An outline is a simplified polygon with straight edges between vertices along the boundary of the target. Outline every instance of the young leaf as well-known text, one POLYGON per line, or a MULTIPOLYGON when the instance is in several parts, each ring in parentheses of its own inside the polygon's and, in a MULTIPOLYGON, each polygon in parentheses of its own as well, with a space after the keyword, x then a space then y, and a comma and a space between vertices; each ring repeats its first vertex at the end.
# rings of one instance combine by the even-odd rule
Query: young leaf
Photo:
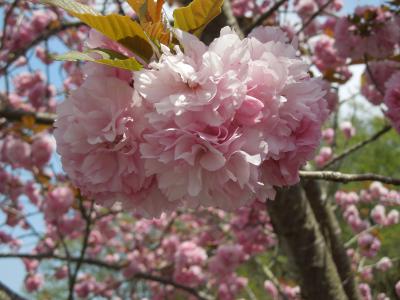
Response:
POLYGON ((173 14, 174 18, 174 26, 182 30, 199 36, 208 23, 221 13, 221 8, 223 4, 223 0, 195 0, 188 5, 188 6, 181 8, 175 10, 173 14))
POLYGON ((73 51, 60 55, 54 56, 54 59, 58 60, 69 61, 88 61, 102 64, 110 66, 128 70, 135 71, 142 69, 142 65, 133 57, 126 57, 121 54, 115 52, 110 50, 98 49, 90 50, 84 52, 73 51), (95 58, 91 54, 97 54, 101 56, 100 60, 95 58))
POLYGON ((164 0, 127 0, 130 5, 135 11, 139 17, 140 23, 147 36, 154 42, 158 45, 161 43, 167 45, 169 45, 171 39, 171 35, 170 31, 164 22, 162 13, 162 7, 164 3, 164 0))
POLYGON ((148 22, 156 23, 162 20, 162 7, 164 3, 164 0, 127 0, 128 3, 133 9, 139 17, 141 23, 148 22))
POLYGON ((43 3, 57 6, 65 10, 85 23, 89 26, 99 31, 112 40, 116 41, 142 58, 147 61, 152 57, 153 51, 149 41, 141 26, 127 16, 112 14, 104 16, 95 10, 88 6, 72 0, 42 0, 43 3))

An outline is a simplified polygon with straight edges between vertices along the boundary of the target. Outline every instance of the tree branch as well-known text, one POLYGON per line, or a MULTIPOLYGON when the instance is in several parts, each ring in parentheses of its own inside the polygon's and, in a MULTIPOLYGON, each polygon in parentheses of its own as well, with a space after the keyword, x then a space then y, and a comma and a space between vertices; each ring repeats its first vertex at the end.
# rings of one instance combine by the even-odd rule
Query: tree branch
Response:
POLYGON ((297 32, 296 34, 299 34, 305 30, 311 22, 323 12, 333 1, 334 0, 329 0, 323 5, 312 15, 310 17, 302 26, 297 32))
POLYGON ((196 297, 197 299, 202 300, 207 300, 207 298, 201 295, 193 288, 186 286, 165 278, 145 273, 136 273, 132 278, 148 280, 161 283, 162 284, 166 285, 170 285, 176 288, 186 292, 196 297))
POLYGON ((340 154, 331 159, 330 161, 321 168, 321 170, 324 170, 353 153, 367 145, 375 141, 383 135, 391 130, 392 127, 389 125, 387 125, 367 139, 361 142, 346 150, 340 154))
MULTIPOLYGON (((38 260, 47 260, 52 259, 69 262, 68 261, 77 263, 81 259, 78 257, 67 257, 58 255, 51 253, 36 254, 20 253, 0 253, 0 259, 15 258, 22 258, 38 260)), ((88 258, 82 259, 82 264, 85 264, 105 268, 112 270, 121 270, 125 265, 114 265, 98 260, 88 258)))
POLYGON ((332 207, 331 203, 327 201, 323 201, 320 185, 314 180, 303 180, 302 185, 315 216, 320 226, 322 232, 325 237, 326 242, 331 251, 332 255, 344 289, 349 300, 360 300, 361 298, 355 277, 351 269, 351 265, 341 238, 341 230, 332 207))
POLYGON ((278 191, 277 196, 274 201, 267 201, 267 208, 271 218, 274 229, 280 239, 287 243, 290 255, 294 261, 299 273, 301 280, 301 288, 302 298, 307 299, 343 300, 347 298, 342 286, 341 281, 332 258, 331 253, 328 249, 317 222, 309 204, 305 198, 299 185, 286 189, 282 189, 278 191))
POLYGON ((13 291, 8 287, 5 285, 0 281, 0 299, 2 299, 7 300, 5 299, 14 300, 27 300, 27 299, 19 295, 13 291))
POLYGON ((5 43, 7 36, 6 32, 7 30, 7 23, 9 18, 12 14, 14 9, 18 6, 19 0, 14 0, 13 2, 7 11, 4 18, 3 27, 3 31, 1 39, 0 51, 4 49, 5 47, 5 43))
POLYGON ((18 58, 22 56, 33 47, 37 45, 43 41, 48 39, 54 35, 55 35, 67 29, 74 28, 84 25, 84 23, 80 22, 75 22, 73 23, 69 23, 63 24, 58 27, 53 29, 49 29, 41 34, 35 39, 24 47, 12 53, 14 55, 9 59, 7 60, 5 64, 0 70, 0 74, 4 74, 8 69, 18 58))
POLYGON ((270 9, 260 16, 249 26, 244 30, 244 34, 247 35, 256 27, 262 25, 263 22, 271 16, 284 4, 289 0, 281 0, 277 2, 270 8, 270 9))
POLYGON ((395 185, 400 185, 400 178, 393 178, 371 173, 359 174, 347 174, 339 172, 329 171, 300 171, 300 177, 306 179, 310 179, 331 181, 343 183, 355 182, 364 181, 377 181, 388 184, 395 185))
POLYGON ((91 221, 91 216, 93 209, 94 205, 94 201, 92 201, 90 206, 89 213, 87 213, 83 205, 83 200, 80 196, 79 201, 79 206, 82 216, 82 217, 86 222, 86 226, 84 234, 83 242, 82 247, 80 252, 80 256, 77 262, 74 272, 71 277, 69 288, 69 294, 68 298, 69 300, 73 300, 74 298, 74 288, 79 271, 85 256, 86 251, 88 246, 89 239, 92 220, 91 221))
POLYGON ((40 112, 32 112, 21 110, 16 110, 5 107, 1 107, 1 103, 0 106, 0 118, 4 118, 8 121, 15 122, 21 122, 24 116, 25 117, 30 117, 28 116, 34 117, 35 121, 36 124, 47 125, 52 125, 54 122, 56 118, 55 114, 40 112))
POLYGON ((223 11, 225 15, 227 20, 227 24, 231 27, 233 27, 235 31, 239 36, 241 38, 245 37, 244 36, 244 34, 240 27, 240 26, 236 18, 233 13, 230 1, 226 0, 228 1, 224 1, 223 6, 223 11))
MULTIPOLYGON (((88 258, 82 259, 79 257, 69 257, 69 258, 57 255, 51 253, 39 254, 15 253, 0 253, 0 259, 3 258, 5 259, 10 258, 23 258, 28 259, 41 260, 54 259, 64 261, 69 261, 78 263, 79 261, 83 264, 91 265, 108 269, 115 271, 121 270, 126 265, 113 265, 106 262, 88 258)), ((207 300, 207 297, 202 296, 199 292, 192 288, 175 282, 169 279, 145 273, 136 273, 133 278, 147 280, 156 282, 167 285, 170 285, 176 288, 187 292, 196 297, 200 300, 207 300)), ((15 300, 26 300, 22 298, 20 298, 15 300)))

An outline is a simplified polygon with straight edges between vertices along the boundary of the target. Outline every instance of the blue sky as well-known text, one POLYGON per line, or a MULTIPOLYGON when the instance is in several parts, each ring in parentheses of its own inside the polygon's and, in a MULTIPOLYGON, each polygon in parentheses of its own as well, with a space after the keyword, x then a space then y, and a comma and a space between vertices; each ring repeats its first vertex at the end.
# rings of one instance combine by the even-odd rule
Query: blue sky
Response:
MULTIPOLYGON (((0 262, 0 280, 15 291, 22 292, 23 281, 25 274, 24 267, 21 261, 17 259, 2 259, 0 262)), ((381 0, 365 0, 353 1, 343 0, 344 4, 343 14, 347 14, 353 11, 356 6, 361 5, 377 5, 385 3, 381 0)), ((359 85, 361 71, 363 71, 361 67, 353 67, 352 70, 355 74, 353 78, 346 86, 343 90, 341 97, 344 97, 349 94, 353 90, 357 90, 359 85)), ((62 81, 59 71, 60 63, 54 63, 50 69, 50 74, 52 82, 61 87, 62 81)), ((52 39, 49 44, 51 49, 61 53, 67 51, 67 50, 58 40, 52 39)), ((43 66, 34 56, 32 56, 31 67, 36 70, 41 70, 45 73, 43 66)), ((40 216, 36 216, 29 221, 40 229, 43 229, 43 223, 40 216)), ((56 165, 56 169, 61 170, 59 159, 56 155, 53 159, 54 164, 56 165)), ((0 90, 4 90, 5 83, 4 82, 4 78, 0 78, 0 90)), ((4 13, 2 9, 0 9, 0 20, 4 19, 4 13)), ((0 224, 4 223, 4 215, 0 214, 0 224)), ((27 205, 27 211, 31 211, 34 207, 27 205)), ((23 231, 17 229, 14 233, 18 234, 23 233, 23 231)), ((0 246, 0 252, 2 251, 6 252, 6 249, 0 246)), ((29 247, 24 249, 29 251, 29 247)))

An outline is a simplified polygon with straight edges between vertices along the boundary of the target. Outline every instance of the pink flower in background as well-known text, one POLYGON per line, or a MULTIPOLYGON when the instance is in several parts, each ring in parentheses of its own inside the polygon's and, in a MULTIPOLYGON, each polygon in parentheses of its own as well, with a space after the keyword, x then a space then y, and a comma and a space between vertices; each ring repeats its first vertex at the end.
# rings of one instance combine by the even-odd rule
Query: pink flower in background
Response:
POLYGON ((344 121, 339 125, 340 129, 343 133, 346 139, 350 139, 351 138, 356 134, 356 130, 355 128, 350 121, 344 121))
POLYGON ((371 213, 371 217, 375 223, 381 225, 385 225, 387 221, 386 220, 386 216, 385 207, 382 205, 378 204, 372 209, 371 213))
POLYGON ((386 224, 387 226, 394 225, 398 224, 400 220, 400 212, 394 209, 388 213, 386 220, 386 224))
POLYGON ((362 255, 370 258, 376 256, 379 250, 380 250, 381 244, 380 240, 371 234, 369 233, 364 233, 359 236, 358 240, 358 244, 360 248, 362 255))
POLYGON ((397 296, 400 297, 400 279, 395 285, 395 291, 397 296))
POLYGON ((393 265, 393 264, 390 258, 386 257, 382 257, 377 263, 376 266, 380 271, 385 272, 390 269, 393 265))
POLYGON ((264 283, 264 288, 269 296, 273 299, 271 300, 278 300, 279 294, 277 287, 270 280, 266 280, 264 283))
POLYGON ((45 205, 45 215, 47 219, 52 220, 56 220, 67 212, 71 206, 75 198, 73 193, 71 189, 67 187, 57 187, 48 193, 46 198, 45 205))
POLYGON ((380 58, 390 56, 394 50, 400 34, 395 25, 393 17, 391 13, 382 9, 383 8, 368 6, 356 7, 355 14, 359 18, 363 18, 367 15, 376 15, 372 18, 359 23, 361 24, 372 23, 368 30, 360 29, 358 28, 359 24, 353 24, 347 16, 342 17, 337 21, 335 29, 335 45, 340 56, 344 58, 350 58, 355 60, 364 58, 364 55, 368 55, 373 57, 380 58))
POLYGON ((315 157, 315 161, 318 167, 321 167, 325 165, 333 156, 333 152, 331 147, 322 147, 320 150, 319 154, 315 157))
POLYGON ((246 287, 248 283, 248 279, 244 277, 240 277, 235 275, 231 275, 223 280, 223 281, 218 283, 217 288, 218 286, 218 299, 225 300, 234 300, 236 297, 244 287, 246 287))
POLYGON ((245 257, 242 246, 238 245, 223 245, 218 248, 215 255, 211 258, 209 264, 209 268, 210 272, 219 277, 224 277, 228 276, 235 271, 235 269, 240 263, 244 261, 245 257))
POLYGON ((175 263, 178 269, 192 265, 198 265, 200 266, 204 264, 207 258, 207 254, 205 250, 201 247, 191 241, 187 241, 185 242, 184 242, 179 245, 175 254, 175 263))
POLYGON ((385 95, 384 102, 387 107, 386 115, 389 119, 396 130, 400 133, 400 72, 396 72, 390 79, 386 84, 386 91, 385 95))
POLYGON ((322 131, 322 138, 327 142, 325 143, 331 144, 333 143, 335 135, 335 132, 333 128, 328 128, 322 131))
POLYGON ((31 148, 32 164, 38 167, 39 168, 43 168, 50 160, 52 154, 55 149, 55 142, 53 138, 51 136, 43 134, 39 134, 39 135, 34 136, 31 148))
POLYGON ((43 48, 39 46, 37 48, 36 46, 35 52, 36 56, 45 64, 50 64, 54 61, 53 60, 48 52, 43 48))
POLYGON ((390 300, 390 298, 385 295, 387 294, 383 293, 379 293, 376 298, 376 300, 390 300))
POLYGON ((32 275, 28 275, 25 280, 25 287, 28 292, 34 292, 36 291, 43 285, 44 281, 43 276, 40 274, 30 274, 32 275))
POLYGON ((269 6, 271 1, 269 0, 264 0, 260 1, 254 0, 232 0, 231 2, 233 12, 235 16, 240 17, 253 17, 256 15, 264 13, 266 9, 268 9, 269 6))
POLYGON ((28 169, 31 165, 31 145, 26 142, 18 138, 10 137, 12 136, 7 136, 8 138, 3 142, 2 149, 4 160, 9 161, 13 167, 18 168, 23 167, 28 169))
POLYGON ((363 300, 372 300, 372 296, 370 287, 369 285, 365 283, 361 283, 360 285, 359 283, 359 289, 363 300))
POLYGON ((176 251, 175 256, 175 264, 174 279, 181 284, 185 284, 189 286, 196 286, 203 282, 205 278, 202 268, 207 258, 207 255, 205 250, 194 243, 195 242, 187 241, 179 245, 176 251))
POLYGON ((362 79, 361 92, 372 104, 377 105, 382 104, 386 90, 385 85, 394 73, 398 70, 400 70, 400 63, 392 61, 384 60, 386 61, 369 62, 369 68, 370 72, 365 69, 362 79), (372 74, 372 79, 370 74, 372 74))
POLYGON ((334 40, 333 38, 323 35, 317 41, 314 47, 314 62, 319 70, 322 72, 329 70, 333 70, 338 67, 342 66, 345 62, 345 59, 339 57, 337 51, 334 47, 335 38, 334 40))
POLYGON ((58 17, 57 14, 50 10, 46 11, 42 10, 38 10, 33 12, 31 25, 33 30, 36 32, 40 32, 44 30, 52 21, 56 21, 58 17))

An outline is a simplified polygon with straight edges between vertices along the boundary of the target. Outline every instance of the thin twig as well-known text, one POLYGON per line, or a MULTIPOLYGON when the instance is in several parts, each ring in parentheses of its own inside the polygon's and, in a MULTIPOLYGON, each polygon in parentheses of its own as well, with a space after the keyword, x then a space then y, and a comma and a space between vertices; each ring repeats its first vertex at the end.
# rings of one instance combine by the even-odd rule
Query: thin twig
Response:
MULTIPOLYGON (((83 259, 76 257, 71 257, 69 258, 61 256, 56 255, 52 253, 42 254, 27 254, 21 253, 17 254, 13 253, 0 253, 0 258, 22 258, 39 260, 50 259, 54 259, 63 261, 67 261, 68 259, 72 262, 77 262, 81 261, 82 264, 86 264, 95 266, 102 267, 112 270, 120 270, 126 265, 113 265, 106 262, 101 261, 88 258, 83 259)), ((150 274, 144 273, 136 273, 133 277, 135 279, 140 279, 152 281, 167 285, 170 285, 176 288, 187 292, 196 297, 200 300, 207 300, 208 297, 203 296, 197 291, 193 288, 177 283, 169 279, 150 274)))
POLYGON ((276 2, 270 9, 260 16, 249 26, 244 30, 244 34, 246 35, 250 33, 255 27, 262 25, 263 22, 271 16, 284 4, 289 0, 281 0, 277 2, 276 2))
POLYGON ((68 299, 73 300, 74 298, 74 288, 80 268, 84 259, 89 240, 90 233, 92 221, 91 219, 91 215, 94 207, 94 201, 91 202, 91 207, 90 205, 89 213, 87 213, 83 205, 83 199, 79 197, 79 205, 82 216, 84 218, 86 222, 86 226, 81 250, 79 259, 77 262, 74 273, 72 275, 70 282, 68 299))
MULTIPOLYGON (((68 257, 57 255, 53 253, 34 254, 24 253, 0 253, 0 259, 15 258, 22 258, 38 260, 46 260, 53 259, 61 261, 69 261, 77 263, 81 259, 78 257, 68 257)), ((112 270, 121 270, 125 265, 114 265, 95 259, 86 258, 82 260, 82 264, 85 264, 104 268, 112 270)))
POLYGON ((349 148, 340 154, 334 157, 321 168, 321 170, 325 170, 326 169, 345 158, 351 154, 352 154, 358 150, 371 143, 375 141, 380 137, 391 130, 392 127, 389 125, 387 125, 383 127, 383 128, 367 139, 362 141, 355 145, 349 148))
POLYGON ((43 41, 65 30, 72 28, 76 28, 80 26, 85 25, 81 22, 72 22, 74 23, 69 23, 63 24, 56 28, 50 29, 46 31, 45 31, 41 34, 35 39, 24 47, 14 52, 12 57, 6 61, 5 65, 0 69, 0 74, 4 74, 7 70, 18 58, 22 56, 33 47, 37 45, 43 41))
POLYGON ((8 20, 12 13, 15 8, 17 7, 19 0, 14 0, 14 1, 8 9, 4 18, 3 27, 3 31, 1 40, 0 51, 4 49, 5 47, 5 43, 7 35, 6 33, 7 25, 8 20))
POLYGON ((333 1, 334 0, 328 0, 325 4, 320 7, 315 13, 311 15, 309 19, 304 23, 303 23, 302 27, 298 30, 296 34, 299 34, 305 30, 311 22, 323 12, 333 1))
POLYGON ((132 277, 138 279, 143 279, 158 282, 166 285, 170 285, 176 288, 186 292, 196 297, 197 299, 201 300, 205 300, 209 299, 200 295, 199 293, 196 289, 180 284, 169 279, 145 273, 134 273, 136 274, 132 277))
POLYGON ((388 184, 395 185, 400 185, 400 178, 393 178, 371 173, 359 174, 347 174, 339 172, 329 171, 300 171, 300 178, 311 179, 322 180, 338 182, 343 183, 355 182, 366 181, 377 181, 388 184))
POLYGON ((360 236, 366 233, 368 233, 372 231, 381 227, 380 225, 376 224, 372 226, 371 226, 355 235, 348 241, 344 244, 344 247, 347 248, 351 246, 351 245, 357 241, 360 236))
POLYGON ((227 24, 232 27, 233 27, 235 31, 239 36, 241 38, 245 37, 244 36, 244 34, 235 16, 234 16, 230 1, 224 1, 223 7, 223 11, 227 19, 227 24))

